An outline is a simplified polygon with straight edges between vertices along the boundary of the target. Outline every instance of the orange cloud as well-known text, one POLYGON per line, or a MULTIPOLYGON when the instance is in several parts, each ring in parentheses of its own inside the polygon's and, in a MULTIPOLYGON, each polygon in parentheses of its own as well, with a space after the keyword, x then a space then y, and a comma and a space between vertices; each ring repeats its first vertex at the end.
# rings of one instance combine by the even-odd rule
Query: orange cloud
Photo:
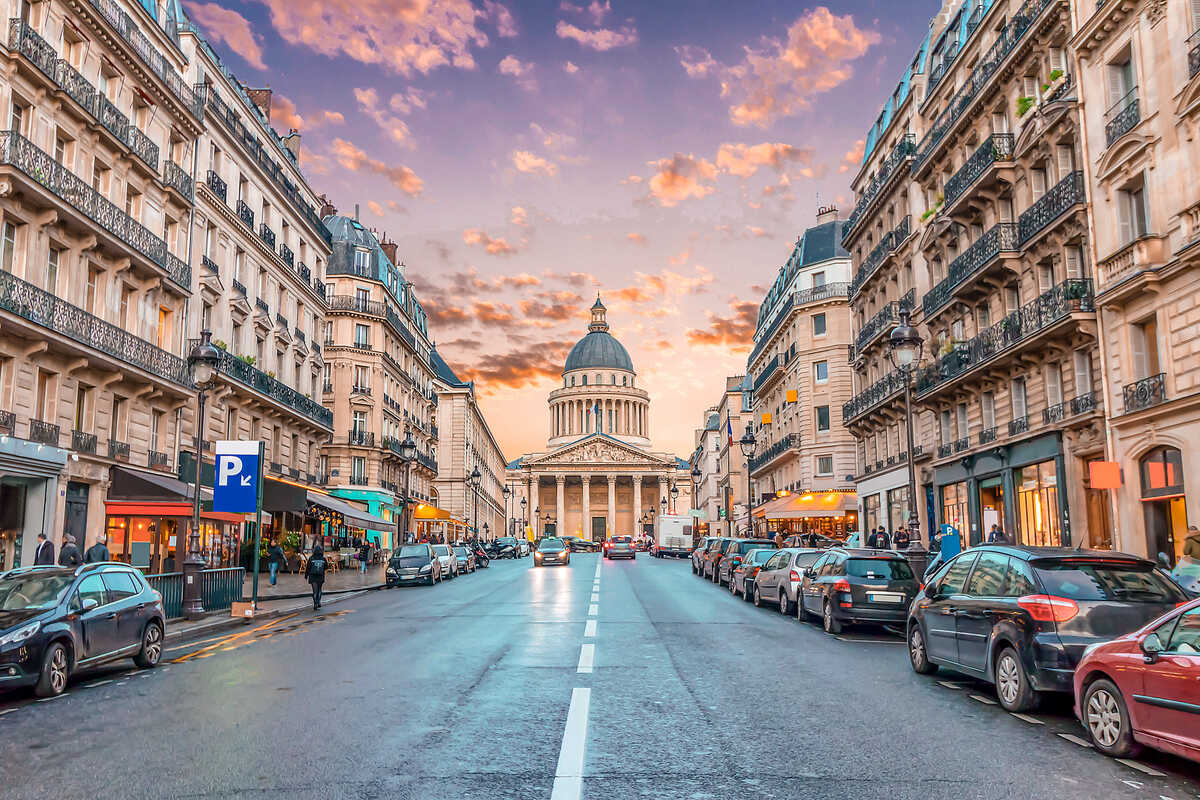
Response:
POLYGON ((499 355, 474 356, 468 362, 477 366, 460 367, 458 374, 465 379, 477 381, 485 394, 494 391, 495 387, 519 388, 536 385, 544 379, 559 379, 563 364, 571 347, 575 344, 575 340, 553 340, 532 343, 499 355))
POLYGON ((619 29, 598 28, 586 30, 560 19, 556 26, 556 33, 559 38, 576 40, 581 46, 602 52, 619 47, 631 45, 638 41, 637 31, 632 26, 626 25, 619 29))
POLYGON ((249 20, 238 13, 215 3, 204 3, 188 2, 186 11, 204 30, 211 40, 222 42, 241 57, 247 64, 258 70, 266 70, 268 66, 264 63, 261 43, 263 39, 252 31, 249 20))
POLYGON ((563 67, 564 71, 569 74, 575 74, 579 71, 579 67, 571 61, 566 61, 563 67))
POLYGON ((378 216, 382 217, 384 214, 384 210, 382 206, 377 202, 373 200, 369 200, 367 204, 369 209, 378 216))
POLYGON ((537 90, 537 83, 532 74, 534 67, 533 62, 523 62, 511 54, 506 56, 499 62, 498 69, 500 74, 512 77, 520 87, 528 91, 537 90))
POLYGON ((751 177, 761 168, 768 167, 782 173, 789 163, 810 163, 814 155, 814 150, 807 148, 800 148, 784 143, 765 142, 755 145, 724 143, 720 145, 716 158, 716 165, 726 172, 741 177, 751 177))
POLYGON ((710 311, 706 312, 709 323, 708 329, 689 329, 685 335, 689 345, 706 346, 727 348, 736 351, 749 351, 752 342, 757 320, 758 305, 751 301, 742 301, 735 298, 730 298, 731 315, 725 316, 717 315, 710 311))
POLYGON ((379 103, 380 99, 377 91, 373 88, 354 88, 353 92, 360 110, 375 121, 394 141, 404 144, 409 142, 410 132, 408 125, 402 120, 381 108, 379 103))
POLYGON ((515 37, 518 33, 518 29, 511 11, 502 4, 493 0, 484 0, 484 7, 497 29, 499 36, 506 38, 515 37))
POLYGON ((528 227, 529 223, 526 209, 520 206, 513 206, 511 212, 510 223, 519 227, 528 227))
POLYGON ((306 130, 311 130, 322 124, 339 124, 344 123, 344 117, 342 113, 328 110, 321 110, 311 117, 302 116, 298 111, 294 102, 289 98, 275 91, 271 98, 272 123, 285 129, 306 130))
POLYGON ((845 154, 842 165, 838 168, 840 173, 845 173, 853 169, 857 170, 861 166, 865 152, 865 139, 859 139, 849 151, 845 154))
POLYGON ((561 11, 582 17, 594 24, 600 24, 611 11, 611 0, 606 0, 602 3, 598 0, 594 0, 586 6, 572 4, 563 0, 559 7, 561 11))
POLYGON ((647 238, 640 233, 632 232, 626 235, 627 240, 634 244, 643 245, 647 244, 647 238))
POLYGON ((386 178, 394 187, 411 196, 417 196, 423 191, 424 183, 410 168, 397 164, 387 164, 379 160, 370 158, 366 153, 351 143, 340 138, 334 138, 332 145, 332 154, 339 164, 346 169, 357 172, 364 171, 376 173, 386 178))
POLYGON ((715 181, 717 173, 716 167, 706 159, 677 153, 672 157, 649 163, 658 170, 648 181, 649 196, 663 206, 673 207, 681 201, 690 197, 701 198, 712 193, 715 189, 711 184, 715 181))
POLYGON ((555 176, 559 170, 557 165, 529 151, 517 150, 512 153, 513 164, 518 171, 530 174, 543 174, 549 176, 555 176))
POLYGON ((502 237, 492 237, 480 229, 476 228, 468 228, 463 231, 463 242, 468 245, 482 245, 488 255, 509 256, 518 252, 520 248, 511 244, 502 237))

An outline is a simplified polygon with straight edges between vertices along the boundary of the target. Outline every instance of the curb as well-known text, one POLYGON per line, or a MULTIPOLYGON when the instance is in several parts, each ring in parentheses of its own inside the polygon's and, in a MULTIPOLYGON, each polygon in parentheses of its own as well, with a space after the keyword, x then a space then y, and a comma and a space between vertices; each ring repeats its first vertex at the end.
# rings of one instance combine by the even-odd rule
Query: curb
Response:
MULTIPOLYGON (((268 620, 311 608, 309 602, 282 608, 276 608, 262 611, 252 618, 224 617, 215 618, 209 622, 183 629, 168 630, 164 637, 164 643, 173 643, 182 642, 211 633, 235 627, 241 627, 258 620, 268 620)), ((330 599, 331 604, 373 589, 337 590, 337 596, 330 599)), ((301 596, 307 598, 311 596, 306 594, 301 596)), ((291 599, 289 598, 272 598, 276 599, 291 599)))

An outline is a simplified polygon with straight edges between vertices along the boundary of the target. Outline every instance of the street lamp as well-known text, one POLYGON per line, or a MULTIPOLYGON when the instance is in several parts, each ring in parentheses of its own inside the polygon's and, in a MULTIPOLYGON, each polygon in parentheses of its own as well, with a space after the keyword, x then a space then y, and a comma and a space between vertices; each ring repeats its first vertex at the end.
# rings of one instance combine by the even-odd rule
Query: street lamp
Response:
POLYGON ((505 520, 506 534, 510 533, 507 528, 511 527, 511 518, 509 508, 509 501, 512 494, 511 488, 506 484, 503 489, 503 495, 505 499, 505 520))
POLYGON ((475 466, 472 471, 469 477, 469 482, 472 488, 474 497, 473 520, 473 524, 475 528, 476 538, 479 534, 478 517, 478 490, 481 482, 482 476, 477 466, 475 466))
MULTIPOLYGON (((691 506, 694 509, 698 509, 698 487, 702 474, 697 463, 693 468, 691 472, 692 483, 691 506)), ((698 517, 692 521, 693 527, 693 531, 698 531, 698 517)), ((698 453, 702 452, 702 448, 698 448, 698 453)))
MULTIPOLYGON (((193 515, 188 540, 188 550, 186 558, 182 562, 184 581, 183 614, 186 619, 196 619, 204 615, 199 574, 204 564, 200 551, 200 532, 201 478, 203 458, 204 429, 207 391, 215 385, 221 352, 211 341, 211 330, 201 330, 200 338, 189 354, 187 361, 191 380, 197 391, 197 404, 193 515)), ((256 567, 258 553, 256 549, 255 553, 256 567)))
POLYGON ((917 504, 913 432, 914 428, 911 396, 912 378, 919 364, 922 355, 923 341, 917 329, 910 324, 910 311, 902 307, 899 313, 900 322, 891 332, 888 342, 888 358, 904 379, 907 438, 908 493, 910 510, 908 522, 910 545, 922 543, 917 504))
POLYGON ((403 529, 398 538, 402 537, 406 542, 409 531, 410 483, 411 465, 416 460, 417 447, 409 429, 405 428, 405 439, 400 443, 399 454, 404 466, 404 489, 401 522, 403 529))
POLYGON ((680 493, 677 485, 672 485, 670 492, 671 502, 671 507, 672 513, 677 513, 677 508, 676 501, 680 493))
MULTIPOLYGON (((526 514, 527 508, 527 499, 524 497, 522 497, 521 502, 521 523, 523 529, 527 524, 527 518, 526 514)), ((521 534, 524 536, 524 529, 521 534)))
POLYGON ((753 528, 752 523, 752 509, 750 475, 750 461, 754 454, 757 443, 750 426, 748 424, 744 435, 739 441, 739 446, 741 451, 747 462, 747 471, 746 475, 747 481, 746 490, 747 504, 747 534, 752 535, 753 528))
POLYGON ((489 528, 488 523, 485 522, 482 527, 483 533, 484 534, 483 538, 486 540, 488 537, 489 532, 489 528))

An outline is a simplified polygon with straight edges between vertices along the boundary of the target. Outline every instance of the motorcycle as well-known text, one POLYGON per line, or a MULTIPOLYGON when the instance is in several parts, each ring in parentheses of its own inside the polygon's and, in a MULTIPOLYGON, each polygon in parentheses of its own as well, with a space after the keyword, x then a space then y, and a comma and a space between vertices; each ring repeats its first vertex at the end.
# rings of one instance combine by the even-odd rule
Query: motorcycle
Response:
POLYGON ((481 568, 487 568, 491 560, 482 547, 476 546, 474 549, 474 553, 477 566, 481 568))
POLYGON ((499 559, 514 559, 519 557, 517 549, 511 545, 505 545, 504 547, 500 548, 495 557, 499 559))

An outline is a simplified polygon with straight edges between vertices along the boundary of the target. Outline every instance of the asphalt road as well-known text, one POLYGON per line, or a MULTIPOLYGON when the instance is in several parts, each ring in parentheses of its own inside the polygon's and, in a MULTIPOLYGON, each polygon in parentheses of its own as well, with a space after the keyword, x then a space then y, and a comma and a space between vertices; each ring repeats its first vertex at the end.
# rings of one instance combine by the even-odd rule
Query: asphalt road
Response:
POLYGON ((686 561, 603 562, 598 556, 575 554, 569 567, 532 569, 529 560, 506 562, 444 584, 367 593, 312 611, 175 647, 156 671, 136 671, 124 665, 80 675, 62 698, 39 703, 27 695, 0 696, 0 795, 9 800, 46 797, 163 798, 211 797, 524 799, 723 798, 1047 798, 1180 800, 1200 797, 1200 768, 1153 753, 1129 764, 1113 761, 1061 735, 1082 736, 1065 701, 1024 719, 1002 712, 987 687, 943 674, 928 679, 911 673, 902 639, 880 631, 854 631, 837 638, 771 610, 757 608, 691 575, 686 561))

